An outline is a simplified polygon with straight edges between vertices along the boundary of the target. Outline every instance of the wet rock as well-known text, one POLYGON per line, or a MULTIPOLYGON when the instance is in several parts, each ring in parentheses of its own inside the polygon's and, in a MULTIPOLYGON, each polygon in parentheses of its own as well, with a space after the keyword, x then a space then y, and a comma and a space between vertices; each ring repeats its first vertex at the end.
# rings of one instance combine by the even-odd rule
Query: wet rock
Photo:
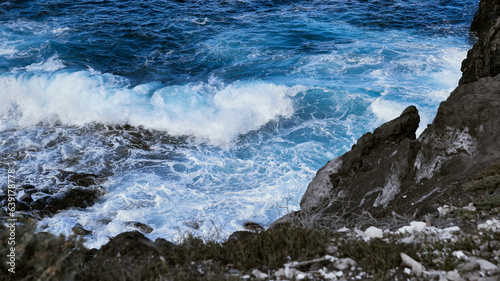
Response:
POLYGON ((26 193, 31 194, 36 193, 37 191, 36 187, 34 185, 28 184, 24 184, 26 185, 22 185, 21 188, 23 188, 26 193))
POLYGON ((148 234, 152 232, 153 232, 154 229, 147 225, 143 223, 139 222, 126 222, 125 224, 126 226, 130 226, 134 227, 138 229, 144 233, 148 234))
POLYGON ((30 193, 26 193, 18 200, 21 201, 29 205, 30 204, 34 202, 32 198, 30 193))
POLYGON ((85 236, 86 235, 92 234, 92 231, 87 230, 80 226, 76 226, 72 228, 72 232, 77 235, 85 236))
POLYGON ((188 221, 184 222, 185 225, 195 230, 198 230, 203 222, 204 221, 195 220, 193 221, 188 221))
POLYGON ((259 232, 264 230, 264 228, 260 225, 258 223, 252 222, 245 222, 243 226, 244 229, 254 232, 259 232))
POLYGON ((72 183, 77 186, 86 187, 97 185, 105 181, 105 179, 94 174, 86 173, 81 173, 69 171, 61 171, 57 177, 62 181, 66 181, 72 183))
POLYGON ((105 193, 105 190, 102 188, 92 188, 86 189, 80 188, 76 188, 65 192, 57 194, 53 196, 46 196, 39 199, 33 202, 30 206, 31 210, 35 211, 42 216, 49 216, 54 214, 61 210, 64 210, 73 207, 84 208, 88 207, 94 204, 97 199, 105 193))

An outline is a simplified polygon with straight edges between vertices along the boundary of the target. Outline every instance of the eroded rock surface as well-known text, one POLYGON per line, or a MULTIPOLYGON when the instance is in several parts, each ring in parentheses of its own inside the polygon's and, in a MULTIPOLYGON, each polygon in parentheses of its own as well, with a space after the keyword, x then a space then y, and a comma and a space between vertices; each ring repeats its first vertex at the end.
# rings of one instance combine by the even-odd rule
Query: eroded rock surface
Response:
POLYGON ((338 217, 367 212, 377 217, 382 217, 395 211, 400 214, 423 216, 450 200, 467 202, 467 195, 463 194, 462 184, 483 169, 500 159, 500 74, 500 3, 495 0, 481 1, 479 12, 476 14, 472 29, 480 37, 463 63, 463 75, 460 84, 440 106, 434 120, 416 140, 415 134, 419 121, 417 109, 412 106, 406 109, 401 116, 362 136, 349 152, 332 160, 321 169, 309 185, 301 203, 301 211, 295 217, 306 217, 313 221, 327 221, 338 217))

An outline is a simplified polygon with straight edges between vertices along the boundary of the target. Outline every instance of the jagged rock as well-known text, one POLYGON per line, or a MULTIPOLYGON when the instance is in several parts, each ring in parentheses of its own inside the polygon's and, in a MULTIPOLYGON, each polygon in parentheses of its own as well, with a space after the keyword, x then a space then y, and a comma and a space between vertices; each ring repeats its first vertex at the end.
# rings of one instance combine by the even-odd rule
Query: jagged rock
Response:
POLYGON ((431 210, 446 202, 453 206, 460 202, 470 201, 469 195, 463 192, 462 184, 482 170, 500 159, 500 87, 500 51, 500 17, 498 0, 482 0, 480 12, 476 16, 474 27, 478 32, 479 39, 467 56, 463 69, 464 73, 460 84, 440 106, 433 121, 416 140, 415 134, 419 121, 418 110, 414 107, 409 107, 397 118, 362 136, 349 152, 332 160, 320 169, 309 185, 300 203, 301 211, 280 220, 293 222, 295 217, 307 217, 311 224, 330 225, 332 219, 368 212, 375 217, 385 217, 393 212, 422 218, 431 210))
POLYGON ((398 192, 402 181, 411 168, 411 159, 415 157, 418 149, 418 143, 415 139, 415 132, 418 126, 419 118, 417 109, 413 105, 404 111, 400 117, 381 126, 372 133, 367 133, 361 137, 351 151, 331 161, 319 171, 309 186, 301 202, 301 209, 305 211, 321 208, 329 212, 344 210, 348 213, 351 209, 364 210, 375 208, 382 211, 395 196, 398 192))
POLYGON ((497 1, 491 0, 493 1, 480 1, 478 10, 471 25, 471 31, 477 34, 479 38, 473 49, 469 51, 467 58, 462 64, 463 75, 460 81, 460 84, 464 84, 476 81, 483 77, 492 77, 500 74, 500 34, 497 29, 500 28, 500 3, 497 1))
POLYGON ((81 173, 69 171, 60 171, 59 175, 57 177, 62 181, 67 181, 74 184, 74 185, 84 187, 89 187, 95 185, 97 185, 105 181, 105 179, 97 175, 93 174, 85 173, 81 173))
POLYGON ((260 225, 258 223, 247 221, 249 222, 245 222, 243 226, 244 229, 254 232, 259 232, 264 230, 264 228, 260 225))
POLYGON ((30 209, 38 212, 42 216, 49 216, 54 214, 61 210, 64 210, 72 207, 85 208, 90 206, 94 204, 97 199, 105 193, 105 190, 102 188, 90 188, 86 189, 80 188, 75 188, 68 191, 51 196, 46 196, 39 199, 35 201, 30 205, 30 209))

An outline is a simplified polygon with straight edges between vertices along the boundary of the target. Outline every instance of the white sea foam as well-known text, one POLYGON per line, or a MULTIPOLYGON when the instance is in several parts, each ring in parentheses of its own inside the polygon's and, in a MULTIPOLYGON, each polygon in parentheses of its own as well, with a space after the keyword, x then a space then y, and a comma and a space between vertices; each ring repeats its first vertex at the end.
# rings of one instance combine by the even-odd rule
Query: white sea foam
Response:
POLYGON ((404 104, 390 100, 386 100, 382 97, 377 99, 368 107, 375 115, 379 121, 386 122, 391 120, 399 116, 403 112, 406 107, 404 104))
MULTIPOLYGON (((174 136, 190 135, 216 143, 228 143, 240 135, 259 128, 273 120, 290 117, 294 111, 292 97, 305 88, 293 87, 260 82, 239 82, 227 85, 217 86, 212 84, 202 83, 161 87, 158 83, 145 84, 130 88, 126 80, 120 77, 107 74, 100 74, 87 71, 79 72, 58 72, 50 74, 31 73, 4 75, 0 78, 0 96, 3 102, 0 106, 0 129, 15 126, 25 127, 35 125, 40 122, 53 123, 59 122, 69 125, 81 125, 93 122, 112 124, 128 124, 165 131, 174 136)), ((63 65, 54 57, 45 63, 28 66, 29 70, 56 69, 63 65)))
POLYGON ((4 45, 0 46, 0 56, 2 56, 11 57, 15 55, 18 51, 14 46, 7 46, 6 44, 2 44, 4 45))
POLYGON ((58 55, 57 54, 44 61, 40 62, 31 64, 25 67, 18 67, 11 69, 11 72, 14 73, 22 71, 33 72, 53 72, 62 69, 66 67, 63 62, 64 61, 60 60, 58 55))

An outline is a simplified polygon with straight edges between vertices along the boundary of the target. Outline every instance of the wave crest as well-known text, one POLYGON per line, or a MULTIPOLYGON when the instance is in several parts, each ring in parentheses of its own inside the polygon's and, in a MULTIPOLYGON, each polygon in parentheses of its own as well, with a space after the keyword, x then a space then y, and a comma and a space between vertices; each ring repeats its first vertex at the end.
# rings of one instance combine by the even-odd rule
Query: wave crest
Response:
POLYGON ((215 143, 229 143, 242 134, 258 129, 273 120, 290 117, 294 111, 292 97, 299 92, 305 90, 300 87, 292 87, 261 82, 237 82, 227 85, 212 83, 202 83, 167 86, 154 82, 131 87, 126 79, 109 74, 101 74, 90 70, 75 72, 57 72, 49 74, 40 73, 8 74, 0 77, 0 97, 3 102, 0 106, 0 130, 18 127, 29 127, 42 123, 46 124, 83 125, 89 123, 118 124, 128 124, 156 130, 163 130, 174 136, 193 136, 215 143))

